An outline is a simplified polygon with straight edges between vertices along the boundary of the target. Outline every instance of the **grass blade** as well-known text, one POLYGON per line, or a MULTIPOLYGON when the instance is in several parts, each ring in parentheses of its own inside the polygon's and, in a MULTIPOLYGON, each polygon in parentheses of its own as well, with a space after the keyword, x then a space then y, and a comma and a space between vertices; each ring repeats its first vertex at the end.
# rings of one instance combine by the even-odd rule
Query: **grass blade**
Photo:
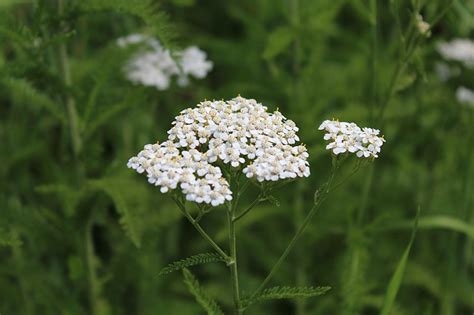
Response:
POLYGON ((401 258, 391 279, 388 286, 384 302, 380 315, 389 315, 391 311, 400 287, 402 282, 411 248, 415 238, 416 233, 418 228, 418 224, 420 209, 418 209, 415 221, 410 240, 401 258))

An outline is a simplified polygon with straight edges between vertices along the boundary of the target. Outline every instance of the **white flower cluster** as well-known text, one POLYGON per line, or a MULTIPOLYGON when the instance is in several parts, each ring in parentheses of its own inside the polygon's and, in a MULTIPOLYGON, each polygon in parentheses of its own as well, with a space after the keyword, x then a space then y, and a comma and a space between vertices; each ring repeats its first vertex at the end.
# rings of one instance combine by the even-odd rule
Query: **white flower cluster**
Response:
POLYGON ((341 122, 334 120, 326 120, 320 125, 319 130, 323 130, 327 132, 324 136, 324 140, 332 140, 326 147, 327 150, 331 150, 336 155, 341 154, 346 152, 355 153, 358 158, 368 158, 370 157, 377 158, 382 146, 385 141, 383 137, 378 136, 380 132, 379 130, 370 128, 361 128, 354 123, 345 122, 341 122))
POLYGON ((206 60, 206 53, 201 50, 197 47, 191 46, 181 51, 173 53, 163 47, 157 39, 140 34, 133 34, 126 37, 120 38, 117 41, 118 46, 123 47, 135 44, 144 44, 145 49, 134 55, 128 62, 125 68, 127 78, 132 82, 155 87, 159 90, 164 90, 169 88, 173 77, 177 77, 177 83, 181 86, 186 86, 189 82, 189 76, 200 79, 204 78, 214 65, 211 61, 206 60))
POLYGON ((473 108, 474 108, 474 91, 463 86, 460 86, 456 91, 456 97, 459 103, 469 106, 473 108))
POLYGON ((442 42, 437 44, 437 50, 445 59, 450 60, 461 62, 465 66, 469 68, 474 68, 474 41, 467 39, 455 39, 449 42, 442 42))
POLYGON ((140 173, 146 172, 150 183, 160 186, 162 192, 179 187, 186 196, 187 200, 217 206, 233 198, 228 183, 223 176, 220 168, 211 164, 218 162, 240 169, 249 178, 254 178, 260 182, 309 176, 308 152, 304 146, 295 144, 300 140, 297 134, 298 128, 293 121, 287 119, 278 111, 269 114, 266 107, 252 99, 245 99, 240 96, 228 101, 205 101, 192 108, 185 109, 176 117, 172 127, 168 132, 168 140, 162 144, 146 145, 144 150, 129 160, 128 166, 140 173))
POLYGON ((132 157, 128 162, 127 167, 135 169, 138 173, 142 173, 146 171, 149 183, 159 186, 162 193, 175 189, 179 186, 185 195, 187 200, 194 201, 198 203, 205 203, 216 206, 232 199, 232 193, 227 182, 222 176, 220 168, 210 165, 206 160, 202 153, 194 149, 181 151, 171 141, 167 141, 160 144, 152 144, 145 145, 144 149, 136 157, 132 157))

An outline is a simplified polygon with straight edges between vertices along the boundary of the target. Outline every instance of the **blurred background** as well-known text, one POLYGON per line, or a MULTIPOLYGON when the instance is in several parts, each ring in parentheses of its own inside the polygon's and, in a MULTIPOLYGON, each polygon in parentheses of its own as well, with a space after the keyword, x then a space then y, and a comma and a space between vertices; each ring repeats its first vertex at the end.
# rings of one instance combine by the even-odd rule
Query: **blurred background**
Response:
MULTIPOLYGON (((275 194, 277 201, 261 203, 237 225, 241 288, 248 293, 255 290, 279 256, 312 204, 315 190, 327 179, 332 162, 318 127, 323 120, 334 118, 380 129, 386 140, 379 158, 346 180, 324 203, 304 235, 273 280, 271 285, 332 286, 326 295, 304 300, 267 302, 250 307, 245 314, 379 314, 390 279, 409 242, 418 207, 422 214, 392 315, 453 315, 474 313, 474 178, 474 68, 474 47, 449 46, 466 60, 440 54, 440 43, 474 36, 474 1, 455 0, 227 0, 57 0, 0 0, 0 311, 1 315, 38 314, 205 314, 187 290, 180 272, 159 276, 159 272, 167 263, 212 249, 180 214, 171 199, 125 165, 146 144, 164 140, 171 123, 179 111, 206 99, 254 98, 298 123, 300 137, 310 152, 311 177, 290 183, 275 194), (116 39, 133 34, 146 34, 157 39, 164 48, 174 52, 196 45, 214 65, 208 74, 180 85, 174 78, 165 89, 128 81, 125 67, 140 47, 119 48, 116 39)), ((192 268, 204 288, 228 313, 232 304, 230 280, 225 263, 212 263, 192 268)), ((219 244, 226 245, 225 209, 215 208, 201 223, 219 244)), ((341 171, 341 179, 347 177, 356 161, 352 158, 341 171)), ((242 200, 253 201, 252 191, 242 200)))

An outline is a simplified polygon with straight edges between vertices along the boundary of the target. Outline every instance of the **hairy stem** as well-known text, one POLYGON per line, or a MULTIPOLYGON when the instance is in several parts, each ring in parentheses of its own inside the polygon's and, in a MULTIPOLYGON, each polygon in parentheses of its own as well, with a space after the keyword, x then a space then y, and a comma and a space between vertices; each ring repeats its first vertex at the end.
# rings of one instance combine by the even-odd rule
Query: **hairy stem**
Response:
POLYGON ((18 275, 18 284, 21 293, 24 310, 26 315, 32 315, 34 310, 31 298, 28 293, 29 289, 32 286, 25 279, 23 270, 25 269, 25 259, 23 255, 23 250, 22 246, 12 246, 13 256, 15 263, 15 268, 18 275))
MULTIPOLYGON (((298 184, 298 190, 296 195, 294 209, 295 209, 294 218, 294 225, 296 230, 303 222, 304 210, 304 202, 303 198, 304 190, 303 182, 300 181, 298 184)), ((305 271, 305 266, 303 257, 305 257, 302 246, 296 248, 296 256, 300 258, 296 262, 296 286, 306 286, 305 279, 306 278, 305 271)), ((304 315, 306 312, 306 299, 297 299, 295 302, 295 311, 296 315, 304 315)))
MULTIPOLYGON (((468 143, 466 147, 468 148, 467 161, 467 170, 466 183, 464 193, 465 193, 464 200, 464 211, 463 216, 465 217, 466 221, 470 223, 470 225, 474 226, 474 210, 472 207, 472 175, 474 167, 473 158, 474 160, 474 154, 472 148, 474 145, 474 131, 472 127, 471 127, 474 122, 474 114, 471 110, 468 116, 468 124, 469 132, 468 143)), ((464 266, 466 270, 468 269, 472 259, 473 253, 473 243, 470 238, 466 238, 464 249, 464 266)))
POLYGON ((230 202, 229 210, 227 213, 228 222, 229 238, 229 245, 230 249, 231 261, 229 265, 231 275, 232 287, 233 291, 234 311, 235 315, 239 315, 243 313, 243 310, 241 306, 240 293, 239 281, 238 272, 237 255, 236 242, 235 223, 233 220, 233 214, 235 211, 235 207, 230 202))
MULTIPOLYGON (((78 117, 75 101, 69 94, 66 101, 66 106, 69 123, 69 128, 73 152, 76 157, 79 154, 82 144, 79 128, 78 117)), ((72 81, 71 74, 67 52, 66 46, 64 42, 61 42, 58 47, 59 63, 60 69, 64 84, 68 88, 72 86, 72 81)), ((64 13, 64 0, 58 0, 58 14, 61 18, 64 13)))
POLYGON ((95 266, 95 259, 94 246, 92 236, 92 226, 93 224, 92 219, 89 219, 86 225, 85 230, 84 236, 85 240, 85 255, 86 259, 87 273, 89 288, 89 297, 90 311, 92 315, 98 314, 98 309, 99 283, 97 277, 95 266))

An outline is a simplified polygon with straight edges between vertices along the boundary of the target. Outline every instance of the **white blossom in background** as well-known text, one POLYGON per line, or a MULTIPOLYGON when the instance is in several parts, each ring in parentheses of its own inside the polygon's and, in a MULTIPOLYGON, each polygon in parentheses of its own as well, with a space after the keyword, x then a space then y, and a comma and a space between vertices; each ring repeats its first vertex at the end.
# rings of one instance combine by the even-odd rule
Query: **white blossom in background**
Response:
POLYGON ((181 73, 177 83, 184 87, 188 82, 188 76, 192 76, 198 79, 206 78, 207 73, 211 71, 213 67, 213 63, 205 58, 207 57, 206 53, 195 46, 190 46, 182 51, 179 55, 180 61, 180 67, 181 73))
POLYGON ((459 75, 461 71, 459 67, 455 67, 451 66, 444 62, 436 62, 435 65, 435 72, 440 81, 445 82, 449 80, 451 78, 459 75))
POLYGON ((466 105, 467 105, 474 108, 474 91, 463 86, 460 86, 456 91, 456 99, 457 99, 459 103, 466 105))
POLYGON ((141 34, 130 34, 130 35, 117 39, 117 45, 120 47, 126 47, 126 46, 135 44, 142 43, 148 40, 151 40, 151 38, 145 35, 141 34))
POLYGON ((163 193, 178 188, 185 194, 187 200, 217 206, 233 198, 228 184, 219 167, 213 164, 220 162, 241 171, 249 178, 253 178, 260 182, 310 176, 307 150, 304 146, 296 144, 299 140, 297 134, 298 128, 294 122, 285 118, 279 111, 268 113, 266 107, 252 99, 245 99, 240 96, 228 101, 205 101, 192 108, 185 109, 173 121, 173 126, 168 132, 168 140, 162 144, 146 145, 143 151, 129 160, 128 166, 140 173, 146 172, 149 182, 161 187, 163 193))
POLYGON ((334 120, 326 120, 320 125, 319 130, 325 130, 324 140, 329 140, 330 142, 326 147, 327 150, 331 150, 335 155, 342 154, 347 152, 351 153, 355 153, 358 158, 377 158, 382 146, 385 141, 384 136, 379 136, 380 132, 378 129, 366 128, 361 128, 354 123, 345 122, 341 122, 334 120))
POLYGON ((146 86, 152 86, 160 90, 166 90, 170 85, 172 76, 180 72, 175 62, 171 56, 168 50, 160 49, 162 50, 156 50, 152 52, 142 52, 132 57, 124 68, 128 79, 132 82, 138 84, 142 84, 146 86))
POLYGON ((458 39, 453 40, 449 42, 441 42, 437 44, 437 49, 440 54, 447 60, 457 61, 463 63, 466 67, 470 68, 474 68, 474 42, 469 39, 458 39))
POLYGON ((124 69, 127 77, 131 82, 148 86, 152 86, 160 90, 167 90, 175 77, 179 86, 186 86, 189 82, 189 77, 193 77, 199 79, 205 78, 207 74, 213 68, 213 63, 207 59, 207 54, 195 46, 191 46, 181 51, 172 52, 161 45, 159 41, 154 38, 140 34, 132 34, 118 39, 116 44, 120 47, 126 47, 130 45, 142 44, 144 46, 142 50, 134 55, 128 62, 124 69))

